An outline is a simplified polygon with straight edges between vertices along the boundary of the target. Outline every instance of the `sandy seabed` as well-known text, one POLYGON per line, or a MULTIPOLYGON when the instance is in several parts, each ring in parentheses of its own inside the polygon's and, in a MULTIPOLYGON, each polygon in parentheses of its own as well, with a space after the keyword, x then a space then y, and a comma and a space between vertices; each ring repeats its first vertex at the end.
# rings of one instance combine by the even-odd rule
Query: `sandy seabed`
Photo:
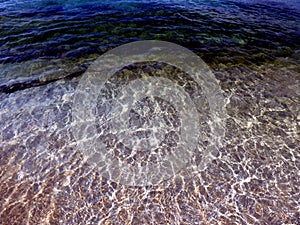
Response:
POLYGON ((2 86, 0 99, 0 224, 138 224, 274 224, 299 224, 300 152, 299 126, 300 118, 299 67, 295 66, 286 67, 275 64, 268 64, 252 68, 240 65, 227 66, 221 64, 212 68, 228 100, 227 108, 226 131, 222 146, 212 160, 205 168, 196 169, 202 154, 195 155, 193 162, 181 171, 174 177, 159 184, 142 187, 130 187, 101 177, 97 170, 86 162, 82 154, 76 150, 76 143, 72 134, 72 98, 80 76, 47 81, 39 78, 40 83, 36 82, 34 87, 13 85, 2 86), (10 89, 9 86, 21 88, 10 89))

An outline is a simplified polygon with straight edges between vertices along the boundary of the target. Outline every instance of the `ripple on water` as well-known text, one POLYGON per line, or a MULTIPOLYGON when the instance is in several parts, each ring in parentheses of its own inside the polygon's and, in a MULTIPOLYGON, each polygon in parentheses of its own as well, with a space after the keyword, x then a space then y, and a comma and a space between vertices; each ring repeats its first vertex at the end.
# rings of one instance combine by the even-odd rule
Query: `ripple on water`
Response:
MULTIPOLYGON (((296 1, 272 1, 271 7, 268 1, 189 1, 189 6, 181 7, 157 1, 149 3, 125 3, 108 1, 104 4, 68 1, 16 1, 8 0, 0 3, 0 62, 5 63, 0 65, 0 224, 39 224, 127 224, 196 224, 200 221, 204 224, 232 223, 247 224, 298 224, 299 212, 299 144, 299 50, 299 10, 290 4, 296 1), (138 39, 160 39, 172 41, 195 50, 212 66, 222 89, 229 97, 227 127, 224 145, 216 159, 203 171, 188 167, 177 176, 158 185, 150 185, 146 187, 128 187, 103 178, 83 160, 83 156, 76 151, 74 138, 71 131, 72 123, 71 108, 72 98, 80 75, 94 59, 111 48, 138 39)), ((132 116, 147 108, 137 104, 132 116)), ((127 83, 124 74, 112 82, 127 83)), ((154 104, 160 100, 143 99, 146 104, 154 104)), ((185 90, 191 93, 194 87, 191 81, 185 90)), ((172 113, 176 122, 176 112, 170 107, 165 110, 172 113)), ((203 160, 199 153, 193 160, 197 163, 203 160)), ((176 137, 171 135, 165 138, 172 143, 176 137)), ((174 82, 183 85, 182 80, 173 77, 174 82)), ((124 153, 130 155, 130 151, 119 146, 124 153)), ((135 72, 136 64, 126 69, 135 72)), ((198 105, 205 105, 205 100, 199 99, 198 105)), ((148 136, 147 132, 133 134, 148 136)), ((117 92, 117 86, 109 86, 117 92)), ((204 107, 201 112, 206 116, 204 107)))
POLYGON ((17 12, 15 7, 8 7, 2 14, 3 27, 1 31, 0 59, 1 63, 19 62, 43 57, 50 58, 74 58, 102 53, 98 46, 105 49, 135 40, 150 39, 157 39, 171 41, 199 51, 205 54, 207 51, 217 53, 228 52, 232 55, 239 55, 244 52, 251 57, 255 53, 262 53, 269 55, 277 53, 282 56, 286 53, 281 52, 280 47, 292 48, 299 47, 299 24, 299 11, 286 7, 280 8, 275 5, 269 5, 265 2, 258 6, 238 1, 221 2, 216 5, 207 2, 189 3, 189 7, 180 7, 180 2, 171 7, 170 3, 153 1, 147 3, 143 2, 125 3, 116 1, 99 3, 99 1, 89 4, 84 1, 78 4, 64 3, 58 1, 46 6, 42 1, 37 1, 28 5, 24 4, 24 9, 20 4, 17 12))

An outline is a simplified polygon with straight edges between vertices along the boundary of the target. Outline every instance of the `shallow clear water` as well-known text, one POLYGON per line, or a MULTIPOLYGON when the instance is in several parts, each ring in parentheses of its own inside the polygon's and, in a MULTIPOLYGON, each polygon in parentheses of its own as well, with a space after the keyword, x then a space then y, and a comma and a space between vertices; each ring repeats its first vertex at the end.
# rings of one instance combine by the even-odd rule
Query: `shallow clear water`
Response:
POLYGON ((13 0, 0 0, 0 224, 216 224, 297 224, 299 216, 300 122, 300 1, 273 0, 255 1, 250 0, 178 1, 129 1, 13 0), (99 56, 113 48, 133 41, 150 39, 163 40, 176 43, 193 51, 208 64, 217 80, 225 100, 226 118, 222 117, 224 137, 216 150, 211 147, 210 138, 220 131, 211 129, 212 117, 208 104, 209 97, 202 94, 203 87, 196 85, 195 79, 173 67, 157 63, 134 64, 124 68, 106 81, 96 101, 97 132, 101 134, 99 138, 116 158, 129 165, 154 164, 177 147, 182 124, 190 124, 186 140, 196 140, 188 133, 198 128, 200 139, 187 153, 192 155, 190 161, 174 175, 158 184, 135 187, 119 183, 100 173, 92 164, 97 158, 87 161, 78 149, 72 128, 79 125, 78 133, 91 130, 74 122, 74 96, 83 74, 99 56), (183 107, 190 102, 181 100, 184 111, 176 108, 174 101, 170 101, 174 96, 194 102, 198 115, 194 117, 195 112, 183 107), (157 152, 148 152, 160 142, 157 152), (146 96, 150 89, 157 96, 146 96), (145 85, 150 79, 151 89, 145 85), (122 119, 128 119, 128 123, 122 124, 122 119), (108 117, 113 121, 105 123, 108 117), (185 120, 179 117, 186 114, 185 120))

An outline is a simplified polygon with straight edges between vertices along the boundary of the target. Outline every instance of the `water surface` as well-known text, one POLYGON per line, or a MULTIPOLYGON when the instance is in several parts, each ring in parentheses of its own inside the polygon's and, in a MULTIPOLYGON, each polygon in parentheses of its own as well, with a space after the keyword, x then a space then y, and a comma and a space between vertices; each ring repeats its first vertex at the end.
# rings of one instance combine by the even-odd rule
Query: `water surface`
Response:
MULTIPOLYGON (((299 1, 268 0, 260 1, 245 0, 183 1, 126 1, 0 0, 0 224, 221 224, 297 224, 299 216, 299 185, 300 151, 299 147, 300 95, 300 6, 299 1), (211 67, 228 103, 226 107, 227 112, 225 136, 221 146, 205 168, 198 167, 204 156, 202 149, 210 149, 206 138, 212 135, 207 126, 209 116, 203 95, 203 119, 198 121, 201 125, 198 130, 204 138, 200 140, 190 164, 173 178, 154 186, 134 187, 119 184, 100 175, 83 157, 72 134, 72 103, 75 91, 81 76, 92 62, 109 49, 134 41, 151 39, 170 41, 188 48, 200 56, 211 67)), ((140 74, 145 76, 155 67, 158 73, 166 68, 173 82, 181 85, 192 94, 199 89, 186 75, 173 68, 147 64, 143 65, 132 65, 119 72, 98 99, 110 101, 120 85, 140 74)), ((165 106, 164 111, 158 112, 159 122, 164 123, 163 118, 173 116, 174 130, 179 130, 177 112, 169 102, 154 98, 146 98, 134 105, 129 114, 145 124, 148 111, 160 109, 159 104, 165 106)), ((173 150, 168 144, 176 145, 176 135, 164 136, 154 128, 161 140, 171 140, 162 147, 173 150)), ((108 146, 114 147, 109 128, 104 126, 108 146)), ((118 152, 120 159, 133 161, 134 157, 126 158, 126 150, 118 152)), ((139 158, 150 158, 144 151, 139 158)), ((136 139, 141 134, 133 130, 136 139)), ((136 92, 131 97, 138 97, 140 93, 136 92)), ((173 127, 165 126, 167 131, 173 127)))

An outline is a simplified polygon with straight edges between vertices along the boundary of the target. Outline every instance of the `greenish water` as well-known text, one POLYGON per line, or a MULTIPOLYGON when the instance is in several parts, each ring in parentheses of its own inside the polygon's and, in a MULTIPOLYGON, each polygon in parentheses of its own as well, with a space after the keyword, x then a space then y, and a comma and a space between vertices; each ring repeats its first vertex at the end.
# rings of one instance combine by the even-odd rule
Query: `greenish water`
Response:
POLYGON ((7 63, 20 62, 38 58, 76 58, 93 54, 100 54, 110 48, 136 40, 153 39, 165 40, 177 43, 203 54, 209 62, 211 55, 218 55, 227 56, 242 55, 251 61, 262 61, 281 56, 289 56, 299 45, 299 23, 300 19, 299 8, 294 7, 298 5, 269 1, 258 2, 248 1, 232 1, 227 0, 219 1, 73 1, 15 1, 9 0, 0 2, 0 63, 7 63))
POLYGON ((152 39, 170 41, 188 48, 202 57, 205 62, 212 66, 221 63, 228 65, 243 64, 247 66, 275 62, 282 58, 288 58, 288 64, 296 64, 299 58, 300 34, 300 7, 294 1, 264 1, 260 2, 231 0, 213 1, 86 1, 74 1, 36 0, 32 1, 22 0, 1 0, 0 5, 0 90, 7 92, 9 88, 14 91, 21 87, 31 86, 35 77, 39 76, 37 83, 41 80, 54 80, 63 77, 80 73, 96 58, 111 48, 137 40, 147 40, 152 39))

